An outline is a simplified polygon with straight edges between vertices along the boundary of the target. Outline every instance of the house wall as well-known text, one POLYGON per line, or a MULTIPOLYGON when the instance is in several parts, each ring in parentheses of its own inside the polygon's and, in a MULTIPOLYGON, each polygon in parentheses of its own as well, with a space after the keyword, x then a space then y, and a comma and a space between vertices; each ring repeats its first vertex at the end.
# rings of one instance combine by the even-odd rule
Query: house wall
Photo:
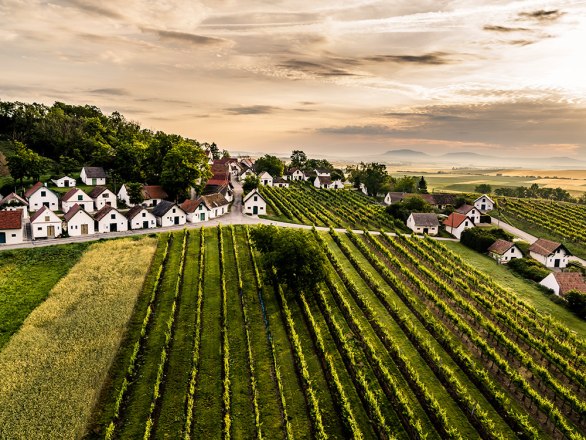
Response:
POLYGON ((157 225, 157 221, 155 216, 147 211, 143 210, 132 219, 129 223, 131 229, 143 229, 143 221, 148 221, 148 228, 155 228, 157 225))
POLYGON ((536 253, 530 250, 530 256, 545 266, 549 268, 559 267, 560 268, 565 268, 569 261, 569 257, 563 249, 558 249, 555 253, 546 257, 536 253), (559 265, 555 267, 555 259, 559 260, 559 265))
POLYGON ((474 205, 479 211, 484 212, 489 211, 494 209, 494 204, 486 197, 484 196, 475 201, 474 205), (482 207, 483 203, 485 205, 483 210, 482 207))
POLYGON ((540 284, 548 288, 553 290, 555 294, 559 296, 560 288, 555 278, 553 273, 551 273, 540 282, 540 284))
POLYGON ((94 206, 96 211, 107 205, 113 206, 112 207, 117 209, 117 197, 111 191, 107 190, 94 199, 94 206))
POLYGON ((161 217, 157 217, 157 224, 162 227, 175 226, 175 218, 178 217, 178 225, 184 225, 186 222, 186 215, 184 211, 176 207, 172 208, 166 213, 161 217))
POLYGON ((60 179, 52 181, 56 184, 56 186, 61 188, 66 187, 75 187, 76 185, 76 180, 72 178, 62 178, 60 179), (67 181, 70 184, 66 185, 67 181))
POLYGON ((84 168, 80 174, 80 177, 83 183, 87 185, 93 186, 104 185, 106 184, 106 178, 96 178, 94 179, 86 177, 84 168))
POLYGON ((462 232, 466 229, 471 228, 474 226, 470 220, 468 219, 463 222, 459 227, 455 228, 449 227, 451 226, 446 226, 446 231, 450 233, 455 237, 460 240, 462 232))
POLYGON ((492 252, 489 253, 491 257, 501 264, 505 264, 515 258, 522 258, 522 254, 520 250, 515 246, 511 248, 502 255, 492 252))
POLYGON ((256 194, 254 194, 248 199, 244 202, 243 207, 243 212, 249 215, 253 215, 255 205, 258 209, 258 215, 262 215, 266 214, 266 202, 263 198, 256 194))
POLYGON ((46 188, 41 188, 32 194, 28 201, 29 203, 29 210, 33 212, 38 210, 46 203, 48 208, 53 211, 57 211, 59 207, 59 203, 57 195, 46 188))
POLYGON ((81 225, 88 225, 88 235, 94 234, 95 230, 94 219, 85 213, 79 211, 75 216, 71 218, 69 222, 67 222, 67 231, 70 236, 82 236, 82 230, 81 225))
POLYGON ((48 216, 42 215, 33 223, 31 223, 31 231, 33 239, 44 238, 48 238, 48 227, 53 225, 55 233, 53 237, 59 237, 62 233, 62 221, 57 216, 53 214, 48 216), (45 221, 45 217, 49 217, 49 221, 45 221))
POLYGON ((193 223, 204 222, 209 220, 210 218, 210 211, 202 205, 199 205, 197 209, 192 213, 187 213, 186 216, 187 221, 193 223), (202 221, 201 216, 202 212, 204 214, 204 218, 202 221))
POLYGON ((479 224, 480 222, 480 218, 481 214, 477 209, 473 209, 467 213, 466 216, 472 220, 475 224, 479 224))
POLYGON ((76 200, 77 196, 78 195, 74 195, 74 197, 67 201, 61 203, 63 212, 66 213, 76 204, 80 205, 86 212, 90 213, 94 212, 94 202, 89 196, 83 200, 82 201, 76 200))
POLYGON ((5 238, 5 243, 6 245, 22 243, 24 240, 23 229, 21 228, 19 229, 0 229, 0 233, 3 233, 5 238))
POLYGON ((103 218, 99 221, 97 221, 97 228, 96 232, 101 233, 106 233, 111 232, 110 229, 111 224, 115 223, 117 227, 117 232, 128 231, 128 222, 126 218, 121 213, 117 212, 110 212, 103 218), (114 218, 111 217, 114 216, 114 218))

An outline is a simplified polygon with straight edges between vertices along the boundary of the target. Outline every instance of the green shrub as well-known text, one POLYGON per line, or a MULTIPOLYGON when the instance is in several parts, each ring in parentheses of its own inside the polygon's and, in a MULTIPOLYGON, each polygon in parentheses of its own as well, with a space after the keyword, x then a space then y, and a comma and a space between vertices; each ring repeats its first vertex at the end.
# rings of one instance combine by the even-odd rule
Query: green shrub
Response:
POLYGON ((525 278, 538 282, 547 276, 551 272, 544 267, 538 262, 532 259, 526 258, 520 258, 518 259, 513 259, 508 263, 508 267, 525 278))

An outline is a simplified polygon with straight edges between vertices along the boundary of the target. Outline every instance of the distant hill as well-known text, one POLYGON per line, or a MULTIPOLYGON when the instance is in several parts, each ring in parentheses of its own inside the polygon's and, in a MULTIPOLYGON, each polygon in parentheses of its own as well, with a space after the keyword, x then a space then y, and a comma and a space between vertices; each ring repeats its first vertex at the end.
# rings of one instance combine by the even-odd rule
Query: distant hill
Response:
POLYGON ((408 149, 399 149, 397 150, 390 150, 384 153, 384 155, 388 156, 403 157, 428 157, 430 156, 426 153, 419 151, 408 149))
POLYGON ((445 153, 440 157, 449 158, 470 159, 481 159, 488 158, 493 159, 493 157, 491 156, 483 155, 478 153, 468 152, 453 152, 449 153, 445 153))

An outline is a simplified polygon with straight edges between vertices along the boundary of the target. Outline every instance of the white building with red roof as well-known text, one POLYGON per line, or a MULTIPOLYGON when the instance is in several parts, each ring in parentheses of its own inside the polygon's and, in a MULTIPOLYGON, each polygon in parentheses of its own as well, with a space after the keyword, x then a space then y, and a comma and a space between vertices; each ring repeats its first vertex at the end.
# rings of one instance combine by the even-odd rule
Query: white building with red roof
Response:
POLYGON ((461 235, 464 230, 474 227, 474 224, 470 218, 463 214, 455 212, 453 212, 444 220, 443 224, 447 232, 459 239, 461 238, 461 235))
POLYGON ((19 196, 15 193, 11 193, 5 197, 0 199, 0 210, 14 211, 18 210, 22 212, 23 218, 29 218, 28 208, 29 204, 25 199, 19 196))
POLYGON ((136 205, 129 210, 125 215, 128 221, 129 227, 131 229, 141 229, 154 228, 157 226, 156 217, 144 207, 139 205, 136 205))
POLYGON ((521 250, 512 242, 505 240, 501 239, 497 239, 488 249, 489 256, 496 260, 499 264, 505 264, 513 259, 518 258, 522 258, 523 254, 521 250))
POLYGON ((106 185, 106 181, 107 175, 102 167, 83 167, 80 174, 80 178, 85 185, 95 186, 96 185, 106 185))
POLYGON ((582 274, 578 272, 552 272, 540 282, 540 284, 554 291, 555 294, 562 296, 571 290, 575 290, 586 294, 586 280, 582 274))
MULTIPOLYGON (((141 192, 143 201, 140 205, 147 207, 154 207, 164 200, 168 199, 168 195, 164 189, 159 185, 142 185, 141 192)), ((119 199, 123 201, 126 205, 130 207, 135 206, 130 201, 130 197, 128 191, 127 185, 122 185, 117 195, 119 199)))
POLYGON ((479 210, 474 206, 466 204, 464 204, 455 210, 455 212, 466 215, 469 218, 474 222, 472 223, 479 224, 480 222, 480 218, 481 214, 479 210))
POLYGON ((44 206, 33 215, 32 215, 30 220, 31 226, 31 231, 32 239, 35 240, 41 238, 56 238, 62 234, 62 220, 52 211, 44 206))
POLYGON ((67 231, 70 236, 74 236, 91 235, 95 233, 95 220, 79 205, 75 203, 64 216, 64 219, 67 225, 67 231))
POLYGON ((529 247, 530 256, 548 268, 565 268, 569 261, 571 254, 567 248, 563 244, 545 239, 540 238, 529 247))
POLYGON ((266 207, 267 203, 266 201, 257 189, 254 189, 246 195, 243 200, 243 213, 250 215, 266 215, 267 213, 266 207))
POLYGON ((22 243, 24 240, 22 211, 18 210, 12 211, 2 210, 0 213, 0 245, 5 244, 15 244, 22 243))
POLYGON ((61 209, 65 214, 76 204, 83 208, 86 212, 91 213, 95 211, 94 206, 94 200, 86 193, 82 190, 78 188, 71 188, 61 199, 61 209))
POLYGON ((98 211, 94 214, 95 226, 96 232, 101 233, 115 232, 128 231, 128 221, 126 217, 115 208, 106 204, 98 211))
POLYGON ((117 198, 115 194, 107 188, 103 186, 97 186, 87 195, 93 200, 94 204, 94 208, 96 211, 102 208, 107 205, 117 209, 117 198))
POLYGON ((38 210, 44 205, 53 211, 57 211, 59 208, 59 200, 57 195, 51 190, 44 186, 42 182, 38 182, 27 190, 24 195, 28 202, 30 211, 34 212, 38 210))

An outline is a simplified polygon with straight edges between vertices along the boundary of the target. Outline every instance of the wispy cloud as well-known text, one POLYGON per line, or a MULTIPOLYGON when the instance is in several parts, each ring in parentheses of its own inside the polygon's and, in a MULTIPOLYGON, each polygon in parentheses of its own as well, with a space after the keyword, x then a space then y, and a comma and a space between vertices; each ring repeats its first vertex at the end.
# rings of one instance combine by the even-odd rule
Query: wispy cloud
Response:
POLYGON ((530 31, 530 29, 521 27, 511 27, 496 25, 486 25, 482 28, 486 31, 499 32, 507 33, 512 32, 521 32, 530 31))
POLYGON ((563 16, 565 12, 555 9, 557 10, 539 10, 528 12, 522 12, 518 14, 519 18, 523 19, 536 20, 540 22, 552 22, 557 20, 563 16))
POLYGON ((144 31, 155 34, 161 39, 165 40, 191 44, 199 46, 205 46, 227 44, 228 40, 221 38, 219 38, 184 32, 172 31, 157 29, 151 29, 145 28, 144 31))
POLYGON ((271 106, 265 105, 253 105, 251 106, 246 106, 225 108, 224 112, 231 115, 258 115, 271 114, 280 110, 278 107, 271 106))

